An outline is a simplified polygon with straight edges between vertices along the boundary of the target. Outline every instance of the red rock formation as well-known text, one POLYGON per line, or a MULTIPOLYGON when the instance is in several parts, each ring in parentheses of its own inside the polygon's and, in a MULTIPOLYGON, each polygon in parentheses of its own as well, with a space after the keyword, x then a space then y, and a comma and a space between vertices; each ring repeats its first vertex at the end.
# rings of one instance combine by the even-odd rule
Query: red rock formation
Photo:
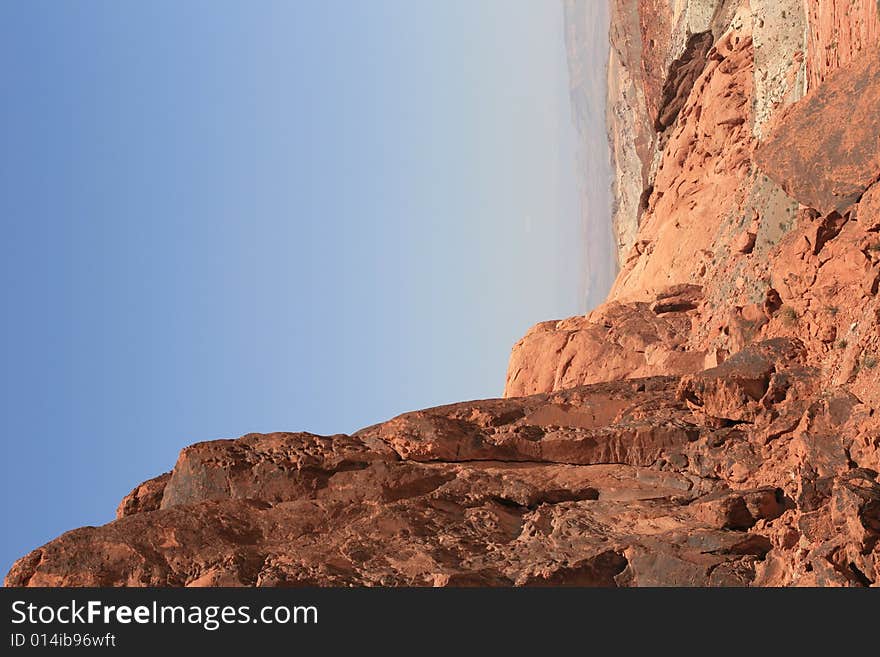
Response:
POLYGON ((714 38, 709 30, 690 35, 683 54, 673 62, 668 73, 665 78, 660 101, 655 117, 654 126, 658 132, 664 130, 673 124, 691 92, 695 83, 707 64, 707 56, 714 38))
POLYGON ((750 173, 750 157, 753 146, 751 131, 751 106, 754 51, 750 34, 731 30, 712 48, 707 65, 697 80, 668 139, 639 228, 637 245, 630 253, 612 290, 610 298, 620 300, 645 300, 671 284, 703 284, 700 270, 694 268, 694 256, 712 249, 721 218, 735 211, 743 203, 743 185, 750 173))
POLYGON ((820 85, 829 74, 853 61, 862 58, 864 49, 875 48, 880 41, 880 5, 874 0, 851 0, 844 2, 837 0, 806 0, 809 17, 809 32, 807 66, 809 85, 811 89, 820 85))
POLYGON ((843 212, 860 199, 868 187, 880 179, 880 114, 877 110, 880 105, 880 40, 877 45, 851 64, 828 75, 827 83, 817 88, 800 102, 790 107, 779 120, 775 131, 756 152, 756 164, 789 194, 803 204, 827 214, 833 211, 843 212))
POLYGON ((136 486, 120 503, 116 512, 117 519, 134 514, 158 509, 161 505, 165 488, 172 473, 165 473, 136 486))
POLYGON ((349 436, 279 433, 200 443, 183 450, 172 472, 139 485, 121 503, 114 523, 70 531, 18 560, 5 580, 11 586, 145 585, 175 586, 414 585, 638 585, 880 586, 880 128, 875 116, 880 88, 874 6, 829 0, 717 1, 614 0, 612 71, 628 76, 614 107, 632 122, 611 127, 620 173, 637 172, 617 187, 619 197, 635 179, 644 204, 609 301, 585 316, 537 324, 513 349, 504 397, 410 412, 349 436), (833 33, 839 38, 837 55, 822 57, 833 33), (810 92, 800 100, 808 71, 810 92))
POLYGON ((686 338, 691 333, 693 320, 702 301, 702 289, 698 286, 676 286, 657 292, 651 302, 606 303, 584 317, 575 317, 560 321, 543 322, 535 326, 515 345, 511 357, 505 389, 505 397, 517 396, 630 377, 644 377, 662 374, 682 374, 703 370, 705 353, 685 350, 686 338))
POLYGON ((750 347, 715 369, 687 377, 661 377, 605 383, 519 398, 470 402, 409 413, 351 436, 322 437, 309 434, 251 434, 238 440, 201 443, 185 449, 170 476, 153 481, 164 490, 160 507, 132 508, 113 524, 70 531, 15 563, 6 585, 485 585, 508 584, 631 585, 858 584, 877 580, 880 552, 875 539, 880 486, 875 471, 849 461, 863 453, 877 454, 878 418, 853 395, 842 389, 822 390, 819 371, 804 365, 805 347, 795 339, 776 339, 750 347))

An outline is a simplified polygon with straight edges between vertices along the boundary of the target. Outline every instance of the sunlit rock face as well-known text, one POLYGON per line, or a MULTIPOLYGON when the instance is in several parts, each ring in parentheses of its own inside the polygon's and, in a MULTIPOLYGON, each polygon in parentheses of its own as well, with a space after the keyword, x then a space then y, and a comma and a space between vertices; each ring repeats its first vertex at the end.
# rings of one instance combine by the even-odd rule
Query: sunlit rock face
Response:
POLYGON ((825 0, 612 0, 607 121, 614 166, 614 229, 621 269, 606 302, 584 316, 539 322, 513 348, 503 397, 415 411, 348 435, 278 433, 199 443, 183 449, 172 471, 139 485, 120 504, 114 523, 70 531, 18 560, 5 580, 11 586, 301 586, 305 585, 874 586, 880 585, 880 127, 880 54, 875 1, 825 0))

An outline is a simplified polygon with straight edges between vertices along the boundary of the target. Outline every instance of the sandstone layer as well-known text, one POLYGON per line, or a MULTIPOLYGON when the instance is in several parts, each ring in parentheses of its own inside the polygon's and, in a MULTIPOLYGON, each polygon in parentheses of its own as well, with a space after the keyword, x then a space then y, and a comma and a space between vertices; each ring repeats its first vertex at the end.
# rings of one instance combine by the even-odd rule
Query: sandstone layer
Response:
POLYGON ((70 531, 18 560, 5 579, 10 586, 399 586, 575 585, 580 586, 879 586, 880 582, 880 126, 880 48, 874 0, 612 0, 608 125, 616 170, 614 224, 621 270, 606 302, 584 316, 538 323, 512 349, 504 396, 411 412, 349 435, 257 434, 187 446, 171 471, 137 486, 121 503, 113 523, 70 531))

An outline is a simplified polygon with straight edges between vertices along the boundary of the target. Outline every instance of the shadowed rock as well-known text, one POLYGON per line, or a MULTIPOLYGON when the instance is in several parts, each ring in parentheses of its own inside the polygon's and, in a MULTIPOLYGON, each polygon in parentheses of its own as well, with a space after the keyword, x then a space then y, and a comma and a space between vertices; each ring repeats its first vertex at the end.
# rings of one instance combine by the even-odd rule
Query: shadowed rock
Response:
POLYGON ((707 60, 707 55, 713 43, 713 36, 711 32, 700 32, 690 36, 684 51, 671 65, 662 90, 659 110, 654 123, 655 130, 661 131, 672 125, 675 121, 693 87, 696 80, 705 67, 707 60))

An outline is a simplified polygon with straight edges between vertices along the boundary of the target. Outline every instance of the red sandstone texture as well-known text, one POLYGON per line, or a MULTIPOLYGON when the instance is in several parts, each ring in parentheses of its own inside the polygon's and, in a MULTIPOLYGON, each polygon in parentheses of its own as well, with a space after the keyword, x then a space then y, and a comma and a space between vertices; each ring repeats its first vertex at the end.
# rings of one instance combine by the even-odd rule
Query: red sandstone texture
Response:
POLYGON ((868 188, 880 179, 880 112, 877 105, 880 100, 880 40, 878 45, 846 67, 830 74, 822 87, 788 109, 778 121, 776 131, 757 150, 755 160, 757 165, 798 201, 827 215, 833 211, 844 212, 860 199, 868 188), (853 123, 857 124, 852 130, 847 127, 853 123))
POLYGON ((875 48, 880 41, 880 4, 875 0, 851 0, 844 2, 829 0, 806 0, 809 16, 808 59, 809 87, 815 87, 822 83, 829 74, 855 60, 862 58, 866 49, 875 48))
POLYGON ((185 447, 172 471, 139 485, 121 502, 115 522, 68 532, 20 559, 5 578, 9 586, 373 586, 587 585, 592 586, 879 586, 880 576, 880 126, 872 109, 880 105, 875 3, 798 0, 735 2, 643 0, 614 0, 612 38, 630 67, 627 90, 615 107, 630 107, 637 130, 619 129, 613 144, 639 157, 638 174, 626 179, 644 200, 631 244, 622 243, 621 271, 607 302, 585 316, 539 323, 513 348, 504 397, 411 412, 351 435, 257 434, 185 447), (838 56, 822 45, 836 33, 838 56))

